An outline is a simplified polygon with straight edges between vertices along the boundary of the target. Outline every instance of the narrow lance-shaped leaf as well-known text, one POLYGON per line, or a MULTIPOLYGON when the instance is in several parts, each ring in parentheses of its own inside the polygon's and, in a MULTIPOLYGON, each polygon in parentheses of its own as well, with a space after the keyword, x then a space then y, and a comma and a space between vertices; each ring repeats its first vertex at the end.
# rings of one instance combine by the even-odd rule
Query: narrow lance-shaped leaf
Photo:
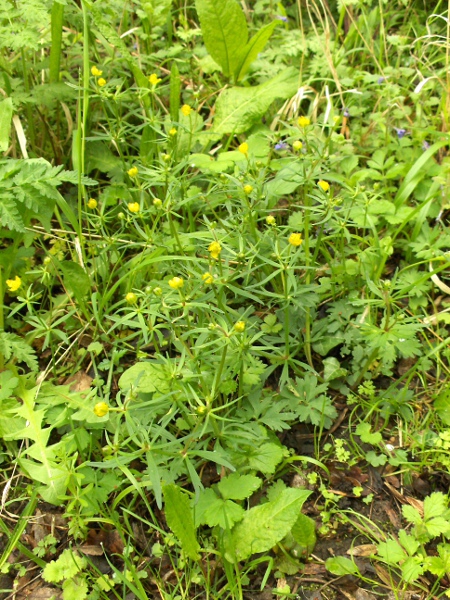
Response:
POLYGON ((183 550, 188 557, 194 560, 198 559, 199 545, 196 536, 193 516, 188 496, 177 486, 172 483, 163 487, 163 491, 165 503, 165 514, 167 523, 171 530, 178 539, 181 545, 183 550))
POLYGON ((258 55, 264 48, 272 34, 274 29, 279 22, 280 21, 273 21, 260 29, 248 42, 244 48, 241 57, 241 62, 235 72, 235 80, 240 81, 246 74, 252 62, 256 59, 258 55))

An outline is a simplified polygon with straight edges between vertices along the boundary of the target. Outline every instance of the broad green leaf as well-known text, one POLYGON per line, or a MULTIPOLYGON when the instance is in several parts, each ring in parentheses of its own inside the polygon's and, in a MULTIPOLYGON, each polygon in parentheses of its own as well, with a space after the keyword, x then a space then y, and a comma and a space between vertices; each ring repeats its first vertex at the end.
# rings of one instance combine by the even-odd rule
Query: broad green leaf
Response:
POLYGON ((238 134, 246 131, 266 113, 271 103, 278 98, 284 99, 294 95, 297 91, 298 83, 298 75, 295 68, 287 68, 282 73, 260 85, 252 87, 235 87, 225 90, 218 99, 216 105, 216 113, 213 128, 213 133, 220 134, 233 133, 238 134))
POLYGON ((256 449, 254 454, 249 457, 249 466, 254 469, 260 471, 265 474, 270 474, 275 472, 276 467, 281 461, 284 455, 284 451, 283 448, 273 443, 266 443, 256 449))
POLYGON ((243 49, 241 56, 241 62, 234 73, 236 81, 240 81, 246 74, 251 64, 257 57, 259 53, 263 50, 279 21, 274 20, 260 29, 248 42, 243 49))
POLYGON ((425 526, 428 533, 431 537, 437 537, 443 534, 448 534, 450 531, 450 522, 446 519, 442 517, 435 517, 425 522, 425 526))
POLYGON ((297 544, 303 548, 308 552, 311 552, 316 544, 315 521, 301 512, 292 528, 291 533, 297 544))
POLYGON ((165 503, 165 514, 167 523, 171 530, 178 539, 186 556, 194 560, 199 559, 199 545, 196 536, 193 516, 188 495, 182 491, 179 487, 173 484, 170 484, 163 487, 163 492, 165 503))
POLYGON ((424 517, 426 520, 433 517, 442 516, 446 511, 448 507, 448 498, 441 492, 435 492, 426 497, 424 501, 424 517))
POLYGON ((169 385, 167 381, 167 376, 163 369, 163 365, 149 362, 141 362, 137 363, 125 371, 119 379, 119 386, 122 390, 127 391, 133 386, 136 391, 145 393, 149 393, 157 391, 164 393, 169 390, 169 385))
POLYGON ((243 50, 248 40, 248 29, 244 13, 237 0, 196 0, 195 5, 199 17, 204 43, 209 53, 212 57, 222 68, 224 75, 231 76, 242 62, 243 50))
POLYGON ((189 160, 190 165, 198 168, 203 171, 210 171, 218 173, 221 173, 234 167, 235 163, 241 161, 245 160, 245 156, 242 153, 235 151, 234 151, 220 153, 217 157, 217 159, 207 154, 202 154, 198 153, 190 155, 189 160))
POLYGON ((76 298, 82 298, 91 290, 91 282, 89 276, 79 264, 71 261, 62 261, 60 264, 63 275, 65 286, 73 293, 76 298))
POLYGON ((419 576, 423 573, 424 569, 422 564, 422 560, 420 556, 416 556, 408 558, 402 565, 401 568, 403 578, 407 583, 411 583, 418 579, 419 576))
POLYGON ((405 548, 409 555, 414 555, 417 551, 421 544, 412 536, 407 534, 405 530, 400 530, 398 534, 399 542, 400 540, 401 545, 405 548))
POLYGON ((395 565, 406 558, 406 554, 404 550, 399 543, 394 540, 389 540, 386 542, 382 542, 378 544, 377 551, 377 556, 383 560, 390 565, 395 565))
POLYGON ((212 501, 204 513, 203 522, 207 524, 210 527, 218 526, 225 530, 229 530, 238 522, 242 520, 245 512, 243 508, 231 500, 224 500, 216 497, 214 501, 212 501))
POLYGON ((4 371, 0 373, 0 402, 4 401, 11 396, 19 383, 19 379, 10 371, 4 371))
POLYGON ((416 509, 409 505, 403 505, 402 508, 402 513, 404 517, 408 522, 416 524, 416 525, 422 523, 422 518, 418 511, 416 509))
POLYGON ((450 425, 450 393, 444 390, 443 392, 438 395, 434 402, 434 407, 439 417, 445 425, 450 425))
POLYGON ((241 475, 237 473, 233 473, 219 481, 218 488, 221 494, 224 499, 242 500, 249 497, 261 486, 262 480, 258 477, 251 475, 241 475))
POLYGON ((350 575, 360 575, 359 570, 356 564, 351 560, 345 557, 341 556, 335 556, 327 559, 325 563, 326 569, 331 573, 338 576, 350 575))
POLYGON ((13 111, 12 98, 6 98, 0 102, 0 152, 4 152, 8 149, 13 111))
POLYGON ((355 433, 360 436, 361 440, 366 443, 374 445, 381 443, 382 439, 382 436, 380 432, 371 432, 371 427, 370 423, 362 422, 356 428, 355 433))
POLYGON ((42 574, 44 580, 50 583, 58 583, 61 581, 73 578, 82 570, 86 567, 87 563, 85 557, 80 557, 70 549, 65 549, 58 558, 59 559, 50 561, 45 567, 42 574))
POLYGON ((287 535, 296 521, 306 498, 310 495, 309 491, 290 488, 283 491, 276 500, 255 507, 247 511, 243 519, 234 529, 232 533, 232 543, 234 547, 235 559, 239 561, 244 559, 255 553, 264 552, 270 549, 287 535))

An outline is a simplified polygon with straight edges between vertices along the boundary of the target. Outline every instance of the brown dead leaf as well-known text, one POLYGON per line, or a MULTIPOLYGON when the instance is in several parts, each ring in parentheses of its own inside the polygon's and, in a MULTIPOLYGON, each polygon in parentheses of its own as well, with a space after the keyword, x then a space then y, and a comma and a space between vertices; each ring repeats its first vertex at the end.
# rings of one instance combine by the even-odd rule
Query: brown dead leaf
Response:
POLYGON ((41 587, 41 588, 33 590, 32 596, 33 600, 47 600, 53 597, 57 600, 61 599, 61 595, 57 589, 48 587, 41 587))
POLYGON ((405 499, 408 504, 409 504, 419 512, 419 513, 423 518, 424 511, 423 507, 424 503, 421 501, 409 496, 406 496, 405 499))
POLYGON ((361 588, 360 589, 359 587, 354 596, 355 600, 377 600, 376 596, 361 588))
POLYGON ((381 507, 388 517, 391 523, 396 529, 400 529, 401 527, 401 522, 399 516, 393 509, 390 503, 386 501, 384 501, 380 503, 381 507))
POLYGON ((79 547, 78 548, 79 551, 86 555, 93 556, 100 556, 104 554, 103 546, 99 545, 95 545, 85 544, 83 546, 79 547))
POLYGON ((65 384, 70 386, 70 391, 75 392, 81 392, 90 389, 91 384, 93 380, 89 375, 82 371, 77 373, 66 379, 65 384))
POLYGON ((392 589, 393 579, 392 574, 379 564, 375 564, 374 567, 379 578, 383 583, 392 589))
POLYGON ((305 564, 301 572, 302 575, 315 576, 313 575, 321 576, 326 575, 327 571, 324 564, 312 563, 308 563, 306 564, 305 564))
POLYGON ((350 556, 357 557, 366 557, 370 556, 376 552, 377 546, 372 544, 364 544, 362 545, 356 546, 348 549, 346 553, 350 556))

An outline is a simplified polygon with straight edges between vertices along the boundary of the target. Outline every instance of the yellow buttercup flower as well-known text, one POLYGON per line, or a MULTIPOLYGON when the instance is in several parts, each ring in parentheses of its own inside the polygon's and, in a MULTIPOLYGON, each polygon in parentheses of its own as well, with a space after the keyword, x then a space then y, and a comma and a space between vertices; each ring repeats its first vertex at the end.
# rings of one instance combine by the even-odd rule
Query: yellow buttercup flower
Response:
POLYGON ((208 250, 210 253, 212 259, 217 260, 218 260, 220 254, 222 250, 222 247, 219 242, 215 241, 214 241, 209 245, 208 250))
POLYGON ((244 321, 237 321, 234 326, 234 330, 239 333, 241 333, 245 330, 246 324, 244 321))
POLYGON ((190 115, 192 110, 190 106, 186 104, 185 104, 181 107, 181 111, 184 116, 188 116, 190 115))
POLYGON ((276 222, 276 220, 274 216, 272 215, 270 215, 266 217, 266 223, 269 225, 274 225, 276 222))
POLYGON ((252 192, 254 188, 250 185, 249 184, 245 185, 243 189, 245 194, 248 195, 252 192))
POLYGON ((97 202, 94 198, 90 198, 87 203, 87 205, 89 209, 93 209, 97 208, 98 203, 97 202))
POLYGON ((134 304, 137 302, 137 298, 136 294, 132 292, 128 292, 125 297, 127 303, 130 304, 134 304))
POLYGON ((301 245, 303 241, 302 239, 302 235, 299 233, 293 233, 289 236, 288 241, 290 245, 297 247, 301 245))
POLYGON ((14 279, 12 280, 6 280, 6 284, 10 292, 15 292, 21 287, 22 283, 22 281, 20 277, 16 275, 14 279))
POLYGON ((207 272, 205 272, 202 276, 202 280, 203 280, 205 284, 210 285, 214 282, 214 278, 211 273, 207 272))
POLYGON ((98 417, 102 417, 108 414, 109 410, 110 410, 108 405, 104 402, 100 402, 95 405, 93 410, 95 415, 98 417))
POLYGON ((302 149, 303 145, 301 141, 297 140, 295 140, 292 146, 295 151, 300 151, 302 149))
POLYGON ((180 289, 183 287, 184 283, 184 282, 183 278, 176 276, 175 276, 168 282, 170 287, 173 289, 180 289))
POLYGON ((132 166, 127 172, 127 173, 130 177, 134 177, 137 176, 138 172, 138 168, 136 166, 132 166))
POLYGON ((140 206, 138 202, 133 202, 135 203, 128 203, 128 205, 127 205, 130 212, 134 213, 138 213, 140 209, 140 206))
POLYGON ((329 191, 330 188, 330 184, 326 181, 322 180, 319 180, 317 185, 325 192, 329 191))
POLYGON ((309 118, 304 116, 300 116, 298 119, 298 125, 303 128, 308 126, 309 124, 310 126, 310 120, 309 118))
POLYGON ((150 83, 154 86, 155 86, 162 80, 154 73, 152 73, 148 78, 150 83))
POLYGON ((177 129, 173 127, 173 128, 170 129, 169 134, 171 136, 175 136, 177 133, 177 129))
POLYGON ((92 66, 91 70, 91 74, 96 77, 100 77, 102 75, 102 71, 97 68, 96 66, 92 66))
POLYGON ((249 154, 248 153, 249 147, 247 142, 244 142, 240 144, 238 148, 238 151, 245 155, 249 154))
POLYGON ((105 86, 107 82, 106 81, 104 78, 100 77, 97 81, 98 85, 101 87, 105 86))

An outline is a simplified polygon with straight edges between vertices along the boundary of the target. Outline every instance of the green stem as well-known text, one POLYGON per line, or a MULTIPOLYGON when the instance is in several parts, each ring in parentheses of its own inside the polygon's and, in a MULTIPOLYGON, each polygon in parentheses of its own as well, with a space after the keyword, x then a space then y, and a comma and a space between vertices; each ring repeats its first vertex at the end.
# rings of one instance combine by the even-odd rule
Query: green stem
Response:
POLYGON ((62 39, 62 33, 64 9, 64 4, 62 4, 56 0, 54 0, 51 12, 51 47, 49 61, 49 79, 50 83, 57 83, 59 80, 62 39))
POLYGON ((216 375, 213 386, 211 397, 214 399, 215 394, 220 382, 221 377, 223 372, 227 355, 228 347, 228 339, 223 349, 221 360, 219 367, 216 373, 216 375))

